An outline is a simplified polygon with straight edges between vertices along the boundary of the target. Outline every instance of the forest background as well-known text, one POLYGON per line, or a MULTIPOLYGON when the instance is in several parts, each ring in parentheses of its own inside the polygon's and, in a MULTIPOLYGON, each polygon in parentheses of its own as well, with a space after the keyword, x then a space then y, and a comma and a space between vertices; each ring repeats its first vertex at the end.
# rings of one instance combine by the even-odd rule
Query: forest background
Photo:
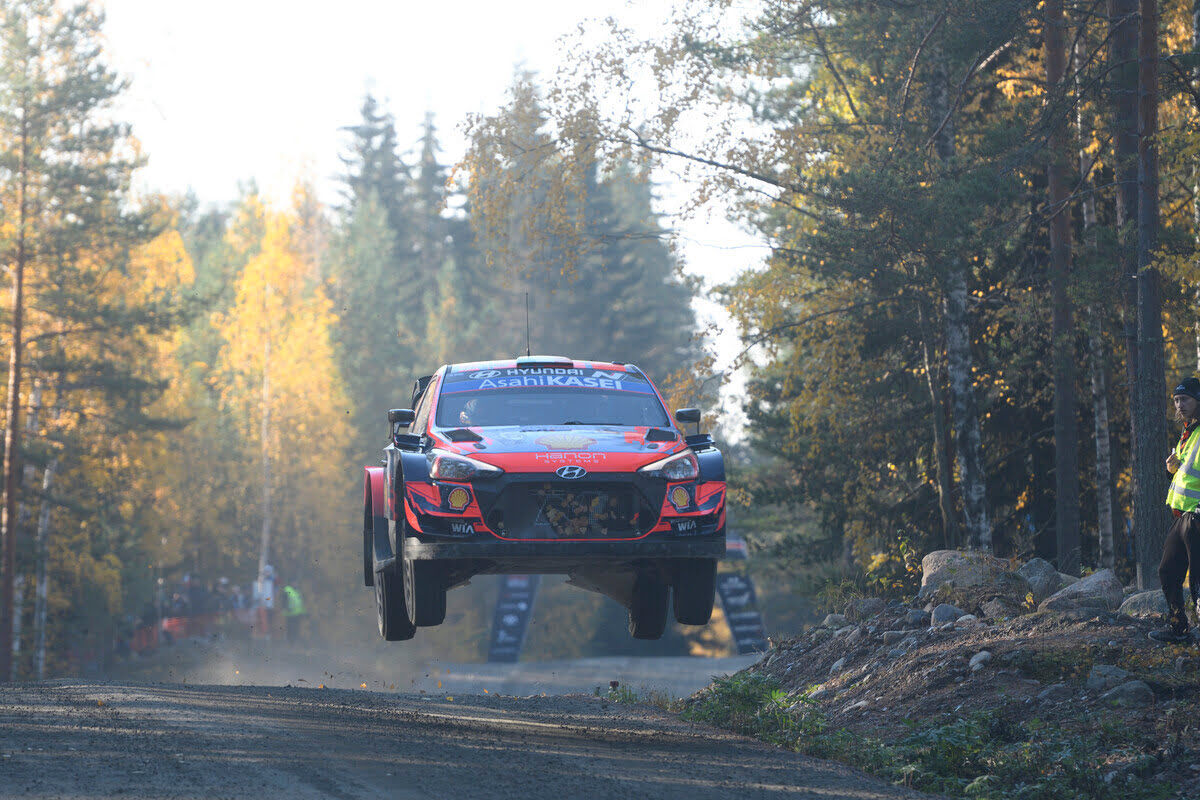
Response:
MULTIPOLYGON (((713 404, 720 382, 691 308, 698 284, 682 275, 655 202, 654 169, 665 163, 690 172, 697 206, 719 192, 772 246, 766 263, 719 290, 744 344, 746 432, 723 442, 731 463, 732 524, 750 539, 780 626, 800 624, 804 598, 847 591, 900 594, 912 589, 914 558, 931 549, 966 546, 1010 557, 1046 556, 1067 572, 1107 565, 1150 587, 1165 525, 1161 463, 1170 444, 1167 382, 1197 370, 1197 19, 1186 2, 852 2, 683 3, 671 27, 649 42, 608 20, 606 34, 557 75, 516 74, 507 106, 466 120, 472 148, 458 165, 443 163, 433 118, 407 142, 384 107, 368 94, 358 120, 345 120, 341 197, 329 204, 302 181, 285 207, 267 202, 251 184, 225 207, 133 191, 132 179, 146 155, 111 110, 126 86, 106 64, 101 5, 6 0, 0 57, 0 249, 13 302, 0 320, 7 351, 4 608, 0 633, 12 625, 14 677, 57 675, 108 662, 112 644, 184 576, 249 585, 265 558, 306 592, 316 636, 332 644, 374 642, 370 594, 357 583, 360 474, 386 440, 386 408, 404 405, 414 378, 446 362, 512 356, 525 346, 524 295, 530 294, 533 350, 636 362, 665 386, 673 405, 713 404)), ((530 658, 632 651, 615 604, 551 587, 528 645, 530 658)), ((480 657, 491 598, 482 584, 451 594, 451 620, 416 645, 450 660, 480 657)), ((719 652, 724 644, 711 629, 673 634, 636 652, 719 652)))

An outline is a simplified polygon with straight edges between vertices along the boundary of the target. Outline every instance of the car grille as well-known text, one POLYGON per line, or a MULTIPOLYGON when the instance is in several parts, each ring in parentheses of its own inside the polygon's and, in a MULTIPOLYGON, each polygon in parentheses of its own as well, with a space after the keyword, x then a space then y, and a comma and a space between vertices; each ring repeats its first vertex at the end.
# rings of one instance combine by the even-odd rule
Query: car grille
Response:
POLYGON ((514 484, 504 489, 485 515, 490 528, 504 538, 529 539, 587 539, 628 538, 640 535, 653 526, 655 515, 630 483, 596 484, 569 486, 540 483, 514 484))

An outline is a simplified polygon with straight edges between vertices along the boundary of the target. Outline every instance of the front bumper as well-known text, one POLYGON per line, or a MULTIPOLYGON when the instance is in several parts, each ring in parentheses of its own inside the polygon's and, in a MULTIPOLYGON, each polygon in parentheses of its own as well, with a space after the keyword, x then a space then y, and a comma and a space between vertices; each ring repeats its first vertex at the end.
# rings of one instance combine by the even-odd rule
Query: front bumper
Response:
POLYGON ((726 552, 726 537, 723 529, 714 535, 672 540, 654 537, 633 541, 573 541, 551 542, 540 541, 518 542, 500 540, 448 541, 422 541, 410 536, 404 540, 404 556, 412 560, 453 562, 467 574, 571 574, 585 572, 615 572, 635 570, 653 561, 707 558, 722 559, 726 552))

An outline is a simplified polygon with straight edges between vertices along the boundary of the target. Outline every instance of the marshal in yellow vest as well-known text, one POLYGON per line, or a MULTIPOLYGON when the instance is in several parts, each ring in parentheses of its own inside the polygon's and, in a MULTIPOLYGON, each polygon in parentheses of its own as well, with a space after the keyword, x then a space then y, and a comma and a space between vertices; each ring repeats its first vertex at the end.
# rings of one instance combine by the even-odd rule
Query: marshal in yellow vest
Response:
POLYGON ((1181 463, 1173 478, 1166 501, 1168 506, 1181 512, 1195 511, 1200 502, 1200 465, 1196 464, 1200 445, 1200 425, 1189 436, 1185 442, 1177 446, 1175 452, 1181 463))

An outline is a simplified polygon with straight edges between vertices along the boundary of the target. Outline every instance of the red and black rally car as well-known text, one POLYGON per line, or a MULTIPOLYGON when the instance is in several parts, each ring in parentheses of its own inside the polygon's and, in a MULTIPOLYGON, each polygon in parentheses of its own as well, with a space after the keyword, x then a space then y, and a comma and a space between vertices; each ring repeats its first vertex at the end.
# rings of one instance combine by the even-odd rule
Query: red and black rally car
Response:
MULTIPOLYGON (((684 435, 671 419, 661 394, 642 371, 632 364, 583 361, 547 356, 530 356, 513 360, 449 365, 416 382, 411 408, 388 411, 391 435, 382 467, 366 467, 364 494, 363 560, 365 584, 374 587, 380 633, 388 640, 410 639, 416 627, 441 624, 446 612, 446 591, 479 574, 534 573, 568 575, 574 585, 610 596, 629 609, 629 629, 635 638, 658 639, 665 630, 669 601, 680 624, 707 624, 712 612, 717 559, 725 555, 725 475, 722 455, 707 434, 684 435)), ((699 409, 679 409, 674 415, 678 423, 700 423, 699 409)))

